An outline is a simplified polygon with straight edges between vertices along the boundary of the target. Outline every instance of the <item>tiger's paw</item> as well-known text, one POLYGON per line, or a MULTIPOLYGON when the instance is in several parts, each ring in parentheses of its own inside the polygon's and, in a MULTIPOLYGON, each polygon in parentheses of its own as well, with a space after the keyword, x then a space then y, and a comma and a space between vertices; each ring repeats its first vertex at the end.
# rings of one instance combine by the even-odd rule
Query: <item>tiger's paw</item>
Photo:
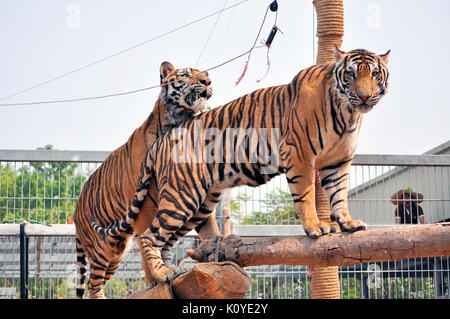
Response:
POLYGON ((171 279, 177 275, 176 267, 174 266, 167 268, 163 266, 157 270, 153 270, 152 272, 152 276, 155 281, 160 282, 170 282, 171 279))
POLYGON ((351 233, 362 230, 367 230, 367 224, 360 220, 347 220, 343 221, 338 219, 337 221, 339 225, 341 232, 347 232, 351 233))
POLYGON ((322 221, 320 221, 315 224, 309 225, 303 225, 305 232, 310 238, 315 239, 319 238, 321 236, 326 235, 335 231, 336 230, 327 223, 322 221))

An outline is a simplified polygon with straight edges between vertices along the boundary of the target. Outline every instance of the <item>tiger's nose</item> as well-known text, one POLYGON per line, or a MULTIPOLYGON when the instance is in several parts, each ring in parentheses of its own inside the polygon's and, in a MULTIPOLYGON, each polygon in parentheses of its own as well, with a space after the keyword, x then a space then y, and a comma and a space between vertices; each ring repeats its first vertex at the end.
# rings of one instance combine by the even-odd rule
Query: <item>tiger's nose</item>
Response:
POLYGON ((207 79, 200 79, 199 81, 201 84, 209 86, 211 84, 211 80, 207 79))
POLYGON ((370 96, 368 95, 359 95, 359 99, 360 97, 365 103, 366 101, 370 96))

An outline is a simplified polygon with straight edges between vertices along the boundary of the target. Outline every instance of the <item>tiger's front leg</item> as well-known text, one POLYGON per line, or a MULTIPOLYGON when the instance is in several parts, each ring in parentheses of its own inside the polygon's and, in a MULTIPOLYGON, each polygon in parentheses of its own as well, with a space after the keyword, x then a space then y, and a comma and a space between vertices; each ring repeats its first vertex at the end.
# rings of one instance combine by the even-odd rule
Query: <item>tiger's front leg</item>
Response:
POLYGON ((329 224, 318 219, 315 204, 315 171, 310 165, 294 165, 287 171, 286 176, 294 203, 296 217, 301 220, 305 233, 310 237, 315 239, 323 235, 329 234, 332 230, 329 224))
POLYGON ((214 239, 218 236, 220 236, 220 232, 216 223, 214 215, 212 213, 220 201, 222 193, 218 192, 209 193, 197 212, 169 238, 164 246, 161 250, 161 255, 164 262, 167 267, 172 266, 172 254, 171 252, 172 248, 179 238, 185 235, 190 231, 195 228, 201 240, 208 239, 214 239))
POLYGON ((182 203, 174 203, 173 201, 162 198, 158 207, 158 211, 149 228, 143 233, 139 237, 145 259, 152 277, 155 281, 160 282, 170 281, 176 274, 176 267, 174 266, 168 268, 165 265, 161 255, 161 250, 172 236, 176 232, 192 217, 193 213, 191 209, 196 211, 197 209, 195 205, 191 205, 189 210, 187 209, 183 211, 179 209, 182 203))
POLYGON ((341 231, 350 232, 367 229, 367 225, 360 220, 353 220, 349 213, 347 204, 348 200, 348 189, 351 161, 343 161, 337 164, 325 167, 319 170, 320 183, 328 199, 330 205, 331 211, 330 219, 338 223, 341 231))
POLYGON ((155 242, 154 235, 149 228, 137 238, 140 243, 141 248, 142 246, 142 252, 149 271, 151 279, 157 282, 169 282, 176 274, 176 267, 165 267, 164 262, 161 257, 160 247, 155 246, 155 242))

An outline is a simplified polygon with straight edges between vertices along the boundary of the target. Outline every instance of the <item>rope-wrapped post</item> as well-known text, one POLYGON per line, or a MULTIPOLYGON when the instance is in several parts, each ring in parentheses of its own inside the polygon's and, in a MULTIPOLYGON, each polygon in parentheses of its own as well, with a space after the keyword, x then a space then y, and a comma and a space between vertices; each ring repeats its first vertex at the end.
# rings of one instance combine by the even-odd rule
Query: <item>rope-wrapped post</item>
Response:
MULTIPOLYGON (((318 48, 316 63, 321 64, 329 63, 335 61, 334 52, 334 46, 340 47, 342 43, 342 39, 344 32, 344 9, 342 0, 313 0, 317 16, 317 26, 318 48)), ((316 299, 340 299, 340 285, 337 266, 327 267, 319 267, 315 266, 312 271, 311 288, 311 298, 316 299)), ((316 209, 319 220, 331 223, 330 217, 330 207, 324 191, 323 192, 317 173, 316 175, 315 193, 316 209)), ((335 224, 335 229, 339 229, 335 224)))
MULTIPOLYGON (((338 266, 329 266, 325 267, 315 266, 312 271, 311 288, 311 299, 340 299, 340 285, 338 271, 338 266)), ((328 200, 320 184, 318 175, 316 173, 315 192, 315 199, 316 209, 319 219, 319 220, 328 222, 338 230, 340 226, 330 220, 330 208, 328 200)))
POLYGON ((344 34, 344 15, 343 0, 314 0, 313 3, 315 7, 317 18, 317 27, 318 47, 316 62, 318 64, 323 64, 331 62, 334 62, 334 48, 336 45, 340 47, 342 43, 342 38, 344 34))

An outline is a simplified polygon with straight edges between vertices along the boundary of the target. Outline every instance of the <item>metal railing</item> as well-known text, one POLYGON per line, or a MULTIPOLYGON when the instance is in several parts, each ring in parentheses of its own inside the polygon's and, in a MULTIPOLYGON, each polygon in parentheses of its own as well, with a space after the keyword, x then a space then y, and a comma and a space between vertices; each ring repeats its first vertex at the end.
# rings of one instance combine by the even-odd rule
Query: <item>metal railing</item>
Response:
MULTIPOLYGON (((5 296, 11 296, 11 288, 16 288, 16 297, 20 297, 20 247, 18 225, 24 220, 52 225, 51 227, 39 226, 40 232, 34 231, 32 225, 26 225, 29 242, 29 272, 28 297, 33 298, 74 298, 76 276, 76 258, 73 234, 72 215, 83 185, 87 178, 108 156, 109 152, 61 151, 0 151, 0 223, 6 223, 0 227, 0 292, 5 291, 5 296), (45 233, 44 228, 53 229, 45 233)), ((356 155, 352 165, 350 177, 349 206, 352 217, 364 220, 372 227, 394 226, 394 211, 396 206, 391 203, 392 194, 407 187, 424 195, 422 206, 426 223, 438 222, 450 218, 450 155, 401 156, 397 155, 356 155)), ((364 264, 340 268, 341 294, 343 298, 449 298, 448 290, 450 269, 448 257, 411 259, 397 262, 364 264)), ((231 200, 233 233, 243 236, 294 235, 303 233, 300 223, 295 218, 292 202, 285 178, 281 176, 258 188, 242 187, 231 189, 231 200)), ((252 285, 247 297, 258 298, 310 298, 310 279, 307 266, 279 266, 246 267, 246 271, 252 277, 252 285)), ((121 298, 146 286, 139 253, 134 242, 132 247, 125 257, 118 271, 107 285, 105 294, 110 298, 121 298)), ((186 267, 193 263, 189 259, 183 259, 185 248, 196 245, 196 238, 188 237, 181 240, 177 245, 176 259, 186 267)))

